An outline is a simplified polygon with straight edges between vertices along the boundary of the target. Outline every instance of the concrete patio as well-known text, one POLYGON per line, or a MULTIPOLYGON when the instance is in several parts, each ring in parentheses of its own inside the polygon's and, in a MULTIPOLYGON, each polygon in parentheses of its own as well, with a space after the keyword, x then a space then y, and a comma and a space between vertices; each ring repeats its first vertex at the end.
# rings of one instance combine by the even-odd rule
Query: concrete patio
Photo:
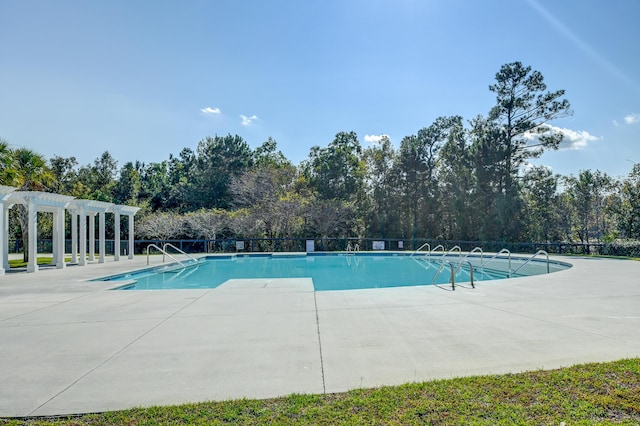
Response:
MULTIPOLYGON (((297 393, 319 393, 460 376, 555 368, 580 363, 640 356, 640 262, 592 258, 554 257, 573 264, 572 269, 547 275, 478 283, 476 290, 459 287, 453 292, 430 286, 364 290, 315 292, 310 279, 232 280, 213 290, 109 291, 117 284, 85 280, 145 266, 145 256, 132 259, 63 269, 42 269, 38 274, 8 273, 0 278, 0 417, 49 415, 105 411, 133 407, 236 398, 264 398, 297 393)), ((158 264, 162 258, 155 256, 152 263, 158 264)))

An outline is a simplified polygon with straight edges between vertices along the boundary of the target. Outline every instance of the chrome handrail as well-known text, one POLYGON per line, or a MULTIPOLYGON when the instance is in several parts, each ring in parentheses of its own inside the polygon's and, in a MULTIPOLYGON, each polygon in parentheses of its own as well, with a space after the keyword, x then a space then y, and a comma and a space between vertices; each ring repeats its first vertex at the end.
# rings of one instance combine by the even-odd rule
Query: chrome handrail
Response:
POLYGON ((483 249, 480 247, 476 247, 470 251, 463 259, 463 261, 465 260, 472 254, 479 251, 480 253, 480 261, 481 265, 483 261, 483 249))
POLYGON ((475 288, 474 281, 473 270, 473 266, 471 262, 467 260, 462 260, 459 265, 455 272, 457 274, 458 271, 460 270, 462 263, 465 263, 469 265, 470 283, 472 288, 475 288))
POLYGON ((165 260, 164 255, 168 256, 183 267, 187 267, 183 263, 167 252, 155 244, 149 244, 146 249, 147 259, 147 265, 149 265, 149 250, 150 248, 154 248, 163 253, 163 263, 165 260))
POLYGON ((192 260, 197 263, 198 261, 197 259, 191 256, 185 252, 174 245, 168 242, 163 245, 163 263, 165 254, 164 253, 166 252, 168 256, 168 252, 166 250, 167 246, 171 247, 172 248, 191 259, 192 260))
POLYGON ((428 248, 428 252, 432 251, 429 243, 424 243, 424 244, 414 251, 410 256, 411 257, 413 256, 426 246, 428 248))
POLYGON ((513 274, 517 273, 519 270, 539 255, 542 254, 546 255, 547 267, 547 273, 550 273, 549 256, 547 252, 543 250, 538 250, 534 255, 529 258, 521 265, 516 269, 513 272, 513 274))
POLYGON ((455 291, 455 281, 454 274, 455 276, 454 268, 453 264, 449 262, 442 262, 441 266, 439 268, 435 274, 433 276, 431 285, 435 285, 435 281, 438 276, 443 270, 446 265, 448 265, 450 269, 450 281, 452 289, 452 291, 455 291))
POLYGON ((433 249, 428 252, 426 256, 430 258, 432 253, 439 249, 443 250, 442 251, 442 255, 443 259, 445 255, 445 250, 444 246, 440 244, 433 249))
POLYGON ((509 276, 511 276, 511 252, 507 249, 502 249, 492 257, 485 263, 482 263, 480 267, 483 268, 487 265, 494 260, 499 257, 499 255, 507 253, 508 255, 508 259, 509 263, 508 264, 509 276))
POLYGON ((448 257, 452 252, 457 251, 459 255, 459 260, 461 263, 462 259, 462 254, 460 246, 457 245, 447 251, 446 255, 444 254, 443 253, 443 257, 447 256, 448 257))
POLYGON ((451 286, 453 291, 455 291, 455 275, 459 272, 461 267, 464 262, 469 266, 469 275, 471 287, 475 289, 474 276, 473 265, 470 261, 466 260, 461 260, 457 266, 452 262, 441 261, 440 266, 433 276, 431 284, 435 286, 435 280, 444 269, 447 266, 449 266, 450 272, 450 280, 451 286))

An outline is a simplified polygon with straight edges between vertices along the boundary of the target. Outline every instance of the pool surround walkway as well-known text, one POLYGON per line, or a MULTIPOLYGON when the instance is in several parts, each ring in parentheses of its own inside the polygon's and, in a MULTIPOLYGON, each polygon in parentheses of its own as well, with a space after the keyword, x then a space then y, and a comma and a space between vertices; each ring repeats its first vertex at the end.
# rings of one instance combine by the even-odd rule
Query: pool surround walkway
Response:
MULTIPOLYGON (((232 280, 214 289, 145 291, 112 291, 114 282, 87 282, 93 278, 145 267, 146 257, 140 256, 118 263, 107 257, 107 262, 62 269, 43 268, 39 274, 9 273, 0 280, 0 417, 56 415, 114 410, 134 407, 237 398, 266 398, 295 393, 320 393, 463 376, 555 368, 586 362, 605 361, 640 356, 640 261, 553 256, 575 267, 547 275, 477 283, 476 289, 458 287, 454 293, 434 286, 315 292, 310 279, 266 279, 232 280)), ((151 263, 159 264, 162 258, 154 256, 151 263)))

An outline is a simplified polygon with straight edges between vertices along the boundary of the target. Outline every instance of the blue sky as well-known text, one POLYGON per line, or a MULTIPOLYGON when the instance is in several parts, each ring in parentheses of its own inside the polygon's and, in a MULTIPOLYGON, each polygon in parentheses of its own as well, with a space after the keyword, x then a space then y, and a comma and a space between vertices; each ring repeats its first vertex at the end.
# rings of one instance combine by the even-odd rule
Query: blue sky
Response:
POLYGON ((461 115, 467 120, 488 112, 496 100, 488 89, 501 65, 518 60, 542 72, 550 90, 565 89, 575 115, 551 123, 566 133, 565 149, 546 153, 537 161, 562 174, 576 174, 582 169, 599 169, 617 177, 627 175, 633 163, 640 163, 640 1, 634 0, 393 0, 315 0, 99 1, 32 1, 0 0, 0 136, 16 147, 23 146, 47 155, 76 156, 81 165, 91 162, 107 149, 122 165, 127 161, 159 162, 187 147, 194 148, 204 136, 239 134, 254 148, 272 136, 285 155, 296 164, 307 158, 312 145, 326 146, 338 131, 356 131, 363 146, 385 133, 397 147, 402 138, 430 125, 438 116, 461 115))

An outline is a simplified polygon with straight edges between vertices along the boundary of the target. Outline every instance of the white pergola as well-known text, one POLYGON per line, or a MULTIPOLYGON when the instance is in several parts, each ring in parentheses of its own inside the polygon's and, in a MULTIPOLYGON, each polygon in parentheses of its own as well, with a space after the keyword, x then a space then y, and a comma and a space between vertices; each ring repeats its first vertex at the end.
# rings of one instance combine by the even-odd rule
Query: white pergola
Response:
POLYGON ((138 207, 123 205, 115 205, 111 211, 115 214, 114 221, 114 228, 116 231, 114 237, 114 244, 116 248, 114 252, 114 260, 118 261, 120 257, 120 216, 124 215, 128 216, 128 259, 133 259, 134 255, 134 215, 141 209, 138 207))
POLYGON ((26 272, 38 272, 37 257, 37 212, 53 212, 53 262, 57 268, 65 268, 65 209, 71 214, 72 253, 71 263, 77 263, 82 266, 86 264, 87 240, 87 216, 88 218, 89 261, 95 260, 95 215, 99 214, 99 263, 104 263, 106 251, 105 229, 106 225, 106 213, 114 213, 114 260, 119 262, 121 253, 120 242, 120 216, 125 215, 129 216, 128 241, 128 251, 129 259, 133 259, 134 245, 134 216, 140 208, 92 200, 83 200, 68 196, 50 193, 34 191, 16 191, 14 187, 0 186, 0 199, 3 209, 0 219, 0 229, 2 233, 0 240, 0 253, 2 257, 1 276, 9 268, 8 257, 8 239, 9 235, 8 222, 9 209, 18 204, 26 205, 28 213, 28 232, 29 236, 28 249, 30 254, 26 272), (78 257, 78 240, 80 244, 80 252, 78 257), (78 218, 81 224, 78 230, 78 218))
POLYGON ((89 225, 89 261, 95 261, 95 215, 99 214, 98 263, 105 263, 105 240, 106 213, 114 213, 114 261, 119 261, 121 253, 120 230, 121 232, 120 216, 125 215, 129 216, 128 258, 133 260, 134 244, 134 215, 139 211, 138 207, 129 206, 91 200, 72 200, 69 205, 71 216, 72 244, 71 263, 78 263, 83 266, 86 262, 87 244, 86 234, 87 224, 87 217, 89 225), (78 219, 81 232, 79 241, 80 245, 78 254, 78 219))
MULTIPOLYGON (((64 253, 65 234, 64 215, 65 209, 74 197, 35 191, 16 191, 11 193, 3 199, 3 210, 7 210, 7 217, 4 219, 8 219, 8 211, 13 205, 20 204, 25 205, 27 209, 29 242, 28 243, 29 260, 27 266, 27 272, 36 272, 38 269, 37 258, 37 237, 38 231, 37 216, 37 212, 53 212, 53 262, 57 268, 65 268, 64 253)), ((4 268, 8 268, 8 247, 6 247, 3 256, 6 260, 4 268)), ((5 245, 8 245, 8 231, 5 237, 5 245)))

